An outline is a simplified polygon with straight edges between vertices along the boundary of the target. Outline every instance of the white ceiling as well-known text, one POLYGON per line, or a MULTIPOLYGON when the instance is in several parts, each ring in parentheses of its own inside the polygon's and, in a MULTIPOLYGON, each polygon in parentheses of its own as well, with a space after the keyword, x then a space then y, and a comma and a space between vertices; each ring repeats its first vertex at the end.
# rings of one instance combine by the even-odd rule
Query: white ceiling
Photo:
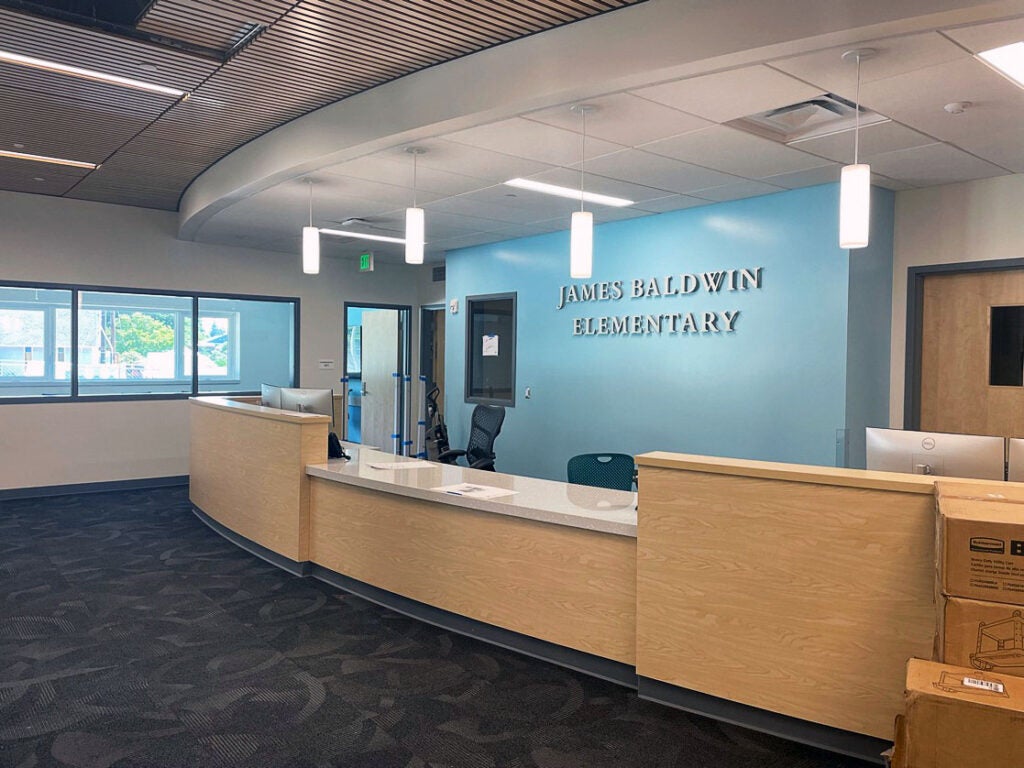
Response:
MULTIPOLYGON (((441 260, 448 249, 567 229, 570 213, 579 203, 504 186, 502 181, 519 176, 572 187, 580 184, 581 119, 568 108, 581 100, 599 108, 587 117, 585 188, 631 199, 636 205, 623 209, 588 205, 600 223, 837 181, 841 165, 853 160, 853 135, 845 132, 785 146, 723 124, 734 119, 830 93, 853 101, 856 89, 855 66, 842 61, 841 54, 852 47, 874 47, 879 54, 862 64, 861 103, 892 121, 861 129, 861 161, 870 163, 877 186, 900 190, 1024 172, 1024 91, 973 57, 973 52, 1024 39, 1024 19, 1017 18, 850 44, 764 60, 760 63, 609 93, 595 93, 555 106, 413 142, 427 152, 420 156, 414 195, 412 156, 405 151, 408 141, 345 162, 312 170, 315 223, 330 227, 351 216, 367 220, 351 229, 401 236, 404 209, 415 201, 426 210, 428 260, 441 260), (963 114, 949 114, 942 107, 953 100, 973 102, 963 114)), ((300 229, 308 214, 308 186, 294 177, 219 210, 199 231, 196 240, 246 245, 297 253, 300 229)), ((384 260, 401 258, 401 246, 323 237, 325 254, 350 255, 369 247, 384 260)))

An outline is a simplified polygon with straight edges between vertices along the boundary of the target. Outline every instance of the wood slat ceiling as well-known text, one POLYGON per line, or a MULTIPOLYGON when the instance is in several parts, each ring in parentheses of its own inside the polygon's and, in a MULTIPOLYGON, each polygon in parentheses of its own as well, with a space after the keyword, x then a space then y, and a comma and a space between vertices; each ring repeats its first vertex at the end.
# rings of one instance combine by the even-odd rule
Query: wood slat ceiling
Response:
POLYGON ((0 188, 171 210, 175 210, 186 186, 212 163, 245 142, 307 112, 403 75, 514 39, 636 3, 640 0, 351 0, 156 0, 138 24, 137 31, 180 42, 179 49, 0 7, 0 49, 189 91, 192 95, 184 100, 8 64, 0 65, 0 149, 24 145, 19 151, 103 163, 91 172, 0 158, 0 188), (263 29, 252 41, 231 52, 255 25, 263 29), (224 52, 223 56, 197 56, 200 47, 224 52))

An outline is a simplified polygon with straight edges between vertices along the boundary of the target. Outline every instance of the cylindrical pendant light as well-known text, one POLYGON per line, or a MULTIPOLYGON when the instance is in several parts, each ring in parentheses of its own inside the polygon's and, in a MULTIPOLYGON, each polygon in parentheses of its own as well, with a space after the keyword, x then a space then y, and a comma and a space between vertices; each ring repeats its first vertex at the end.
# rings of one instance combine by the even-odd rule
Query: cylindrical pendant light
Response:
POLYGON ((410 264, 422 264, 424 260, 425 232, 425 221, 424 210, 416 206, 417 182, 417 157, 427 151, 420 147, 407 147, 405 151, 413 155, 413 185, 414 197, 413 206, 406 209, 405 248, 405 263, 410 264))
POLYGON ((309 226, 303 227, 302 232, 302 255, 303 273, 308 274, 318 274, 320 269, 320 253, 319 230, 313 226, 312 215, 312 181, 308 179, 309 189, 309 226))
POLYGON ((416 207, 406 208, 405 239, 405 262, 409 264, 422 264, 424 260, 425 221, 423 209, 416 207))
POLYGON ((569 109, 581 115, 582 123, 580 178, 580 211, 574 212, 571 217, 570 246, 570 278, 585 279, 590 278, 592 274, 593 252, 593 214, 584 210, 584 179, 586 135, 586 115, 597 108, 591 105, 575 104, 569 109))
POLYGON ((851 249, 867 247, 869 240, 870 206, 870 167, 866 164, 853 164, 842 167, 840 191, 840 217, 839 244, 841 248, 851 249))
POLYGON ((571 278, 585 279, 590 278, 592 273, 593 223, 592 212, 576 211, 571 215, 570 272, 571 278))
POLYGON ((859 127, 860 105, 861 61, 874 55, 876 50, 866 48, 849 51, 843 54, 843 60, 854 59, 857 64, 857 73, 855 111, 854 163, 842 168, 840 187, 840 206, 839 247, 848 249, 865 248, 869 242, 870 216, 870 165, 859 163, 859 127))

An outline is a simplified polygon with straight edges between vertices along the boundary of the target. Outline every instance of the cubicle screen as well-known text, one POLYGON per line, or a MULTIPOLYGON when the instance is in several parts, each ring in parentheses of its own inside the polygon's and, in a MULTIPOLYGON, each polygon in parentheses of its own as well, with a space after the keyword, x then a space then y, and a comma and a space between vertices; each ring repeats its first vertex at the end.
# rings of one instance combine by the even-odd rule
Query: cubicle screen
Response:
POLYGON ((1024 439, 1016 438, 1012 438, 1008 440, 1008 462, 1007 479, 1016 482, 1024 482, 1024 439))
POLYGON ((934 475, 1001 480, 1005 477, 1005 441, 1001 437, 922 432, 873 428, 866 428, 867 469, 934 475))
POLYGON ((282 388, 281 393, 281 409, 294 411, 315 413, 331 417, 333 425, 333 389, 310 389, 282 388))
POLYGON ((867 469, 920 474, 998 480, 1005 478, 1004 454, 1005 441, 1002 437, 920 432, 867 427, 866 431, 867 469))

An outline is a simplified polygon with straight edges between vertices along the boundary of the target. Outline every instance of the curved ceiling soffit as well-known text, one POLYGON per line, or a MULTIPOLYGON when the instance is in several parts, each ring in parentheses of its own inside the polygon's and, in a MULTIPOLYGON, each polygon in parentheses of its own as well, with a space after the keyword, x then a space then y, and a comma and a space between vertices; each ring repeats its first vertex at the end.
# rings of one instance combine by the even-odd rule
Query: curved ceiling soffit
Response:
MULTIPOLYGON (((321 108, 277 128, 236 149, 197 177, 183 195, 179 211, 179 239, 194 240, 207 220, 232 205, 276 185, 367 154, 572 101, 859 41, 969 23, 992 16, 993 4, 919 1, 908 3, 918 15, 900 18, 888 0, 857 3, 843 15, 821 14, 821 0, 751 0, 696 9, 671 0, 650 1, 517 40, 417 72, 321 108), (745 24, 734 24, 739 13, 745 24)), ((1016 1, 994 4, 1010 13, 1024 5, 1016 1)))

